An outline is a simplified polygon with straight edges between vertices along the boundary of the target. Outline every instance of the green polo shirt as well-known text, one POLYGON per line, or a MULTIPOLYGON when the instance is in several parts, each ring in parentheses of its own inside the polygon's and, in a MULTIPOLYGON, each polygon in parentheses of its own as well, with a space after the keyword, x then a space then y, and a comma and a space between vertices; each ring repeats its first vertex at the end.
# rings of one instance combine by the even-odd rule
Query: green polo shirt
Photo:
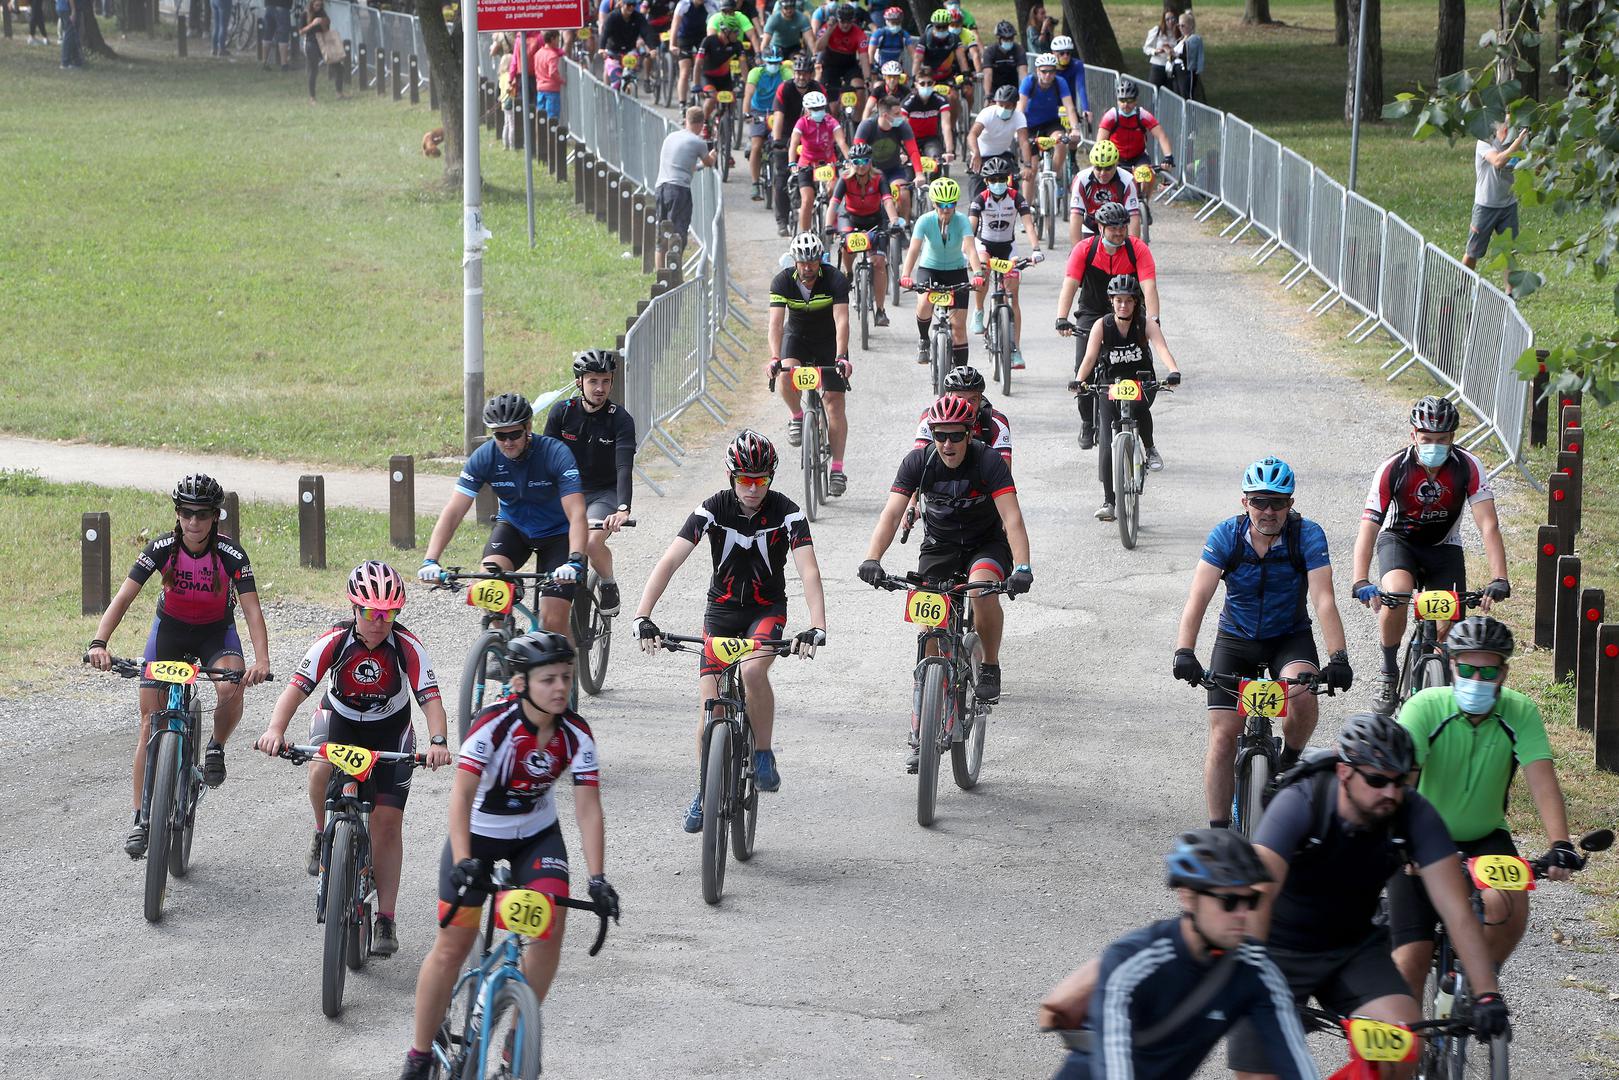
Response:
POLYGON ((1416 790, 1437 808, 1453 839, 1460 843, 1475 841, 1507 825, 1505 811, 1508 792, 1517 766, 1553 758, 1540 710, 1529 697, 1504 687, 1490 715, 1477 723, 1459 711, 1450 687, 1431 687, 1412 696, 1402 708, 1398 721, 1411 733, 1421 774, 1416 790))

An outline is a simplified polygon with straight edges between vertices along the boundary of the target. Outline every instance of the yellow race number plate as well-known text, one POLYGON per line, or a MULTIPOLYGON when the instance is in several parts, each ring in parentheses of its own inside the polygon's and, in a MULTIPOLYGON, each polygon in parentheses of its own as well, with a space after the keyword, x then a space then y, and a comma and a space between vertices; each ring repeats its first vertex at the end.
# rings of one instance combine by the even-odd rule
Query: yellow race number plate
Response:
POLYGON ((1344 1024, 1352 1050, 1352 1056, 1358 1060, 1383 1063, 1411 1061, 1416 1057, 1416 1037, 1408 1027, 1358 1017, 1345 1020, 1344 1024))
POLYGON ((1518 856, 1502 854, 1489 854, 1468 859, 1468 869, 1475 885, 1481 889, 1492 889, 1500 891, 1529 891, 1535 888, 1534 874, 1529 863, 1518 856))
POLYGON ((197 667, 182 661, 161 660, 148 662, 145 666, 143 674, 146 679, 154 681, 185 685, 194 683, 198 675, 197 667))
POLYGON ((923 590, 911 590, 908 594, 904 621, 927 627, 937 627, 943 625, 949 618, 949 599, 942 594, 923 590))
POLYGON ((1443 590, 1429 590, 1418 593, 1413 599, 1413 607, 1419 620, 1448 622, 1458 620, 1460 611, 1460 601, 1456 592, 1443 590))
POLYGON ((514 604, 515 591, 511 583, 498 580, 485 580, 476 583, 468 589, 466 600, 467 605, 482 609, 496 614, 505 614, 510 612, 514 604))
POLYGON ((1238 683, 1239 711, 1240 716, 1259 716, 1271 718, 1285 717, 1287 710, 1287 696, 1285 684, 1271 680, 1245 679, 1238 683))
POLYGON ((1143 392, 1140 382, 1133 380, 1119 380, 1110 385, 1108 392, 1108 399, 1118 401, 1136 401, 1142 398, 1143 392))
POLYGON ((500 924, 509 931, 530 938, 546 938, 549 934, 554 916, 554 905, 550 897, 543 893, 526 889, 516 889, 500 893, 497 899, 497 912, 500 924))

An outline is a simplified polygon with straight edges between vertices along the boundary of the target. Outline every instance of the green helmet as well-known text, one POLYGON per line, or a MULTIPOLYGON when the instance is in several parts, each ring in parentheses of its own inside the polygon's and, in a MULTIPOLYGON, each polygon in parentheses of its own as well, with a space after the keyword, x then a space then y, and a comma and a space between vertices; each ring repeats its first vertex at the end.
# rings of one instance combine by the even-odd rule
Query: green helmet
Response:
POLYGON ((934 25, 948 27, 951 22, 951 15, 948 9, 941 7, 933 12, 930 18, 930 22, 934 25))

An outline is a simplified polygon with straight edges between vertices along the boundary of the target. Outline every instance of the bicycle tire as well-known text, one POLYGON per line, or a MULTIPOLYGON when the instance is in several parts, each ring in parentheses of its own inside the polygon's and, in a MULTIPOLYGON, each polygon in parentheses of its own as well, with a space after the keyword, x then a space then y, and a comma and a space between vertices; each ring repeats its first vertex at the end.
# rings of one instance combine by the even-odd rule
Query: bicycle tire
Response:
POLYGON ((1450 684, 1449 668, 1444 658, 1438 655, 1428 655, 1421 659, 1417 667, 1416 680, 1413 685, 1412 694, 1422 689, 1438 686, 1446 686, 1450 684))
POLYGON ((899 268, 903 266, 904 251, 897 236, 891 233, 888 238, 888 281, 890 297, 890 304, 897 308, 901 301, 901 293, 899 268))
POLYGON ((732 852, 738 862, 747 862, 753 854, 756 831, 758 807, 758 787, 752 765, 755 746, 751 726, 744 722, 744 753, 740 756, 734 780, 736 791, 735 812, 731 820, 730 836, 732 852))
POLYGON ((710 732, 702 798, 703 817, 702 838, 702 889, 704 902, 716 906, 722 899, 726 864, 728 786, 731 774, 732 730, 728 723, 716 722, 710 732))
POLYGON ((952 365, 953 357, 952 338, 947 334, 934 333, 931 339, 931 371, 934 398, 944 394, 944 382, 952 365))
POLYGON ((1002 396, 1010 396, 1011 388, 1013 337, 1013 320, 1010 304, 1001 304, 995 309, 994 316, 996 343, 996 367, 999 374, 1002 396))
POLYGON ((1237 815, 1233 822, 1233 828, 1243 836, 1251 838, 1263 814, 1265 790, 1271 778, 1271 766, 1269 758, 1262 752, 1254 752, 1243 762, 1237 775, 1234 804, 1237 815))
POLYGON ((356 870, 353 832, 354 822, 339 819, 333 826, 329 864, 326 872, 322 967, 322 1012, 326 1017, 335 1018, 341 1013, 347 968, 347 953, 350 942, 350 924, 354 916, 353 904, 356 870))
POLYGON ((480 1071, 477 1052, 470 1052, 463 1073, 464 1080, 537 1080, 542 1070, 543 1038, 543 1023, 540 1003, 532 988, 524 980, 513 978, 503 983, 496 992, 482 1027, 479 1039, 485 1060, 480 1071))
POLYGON ((946 692, 945 665, 941 663, 929 663, 924 670, 919 719, 918 742, 918 759, 917 822, 923 827, 930 827, 935 821, 939 766, 941 754, 940 742, 944 725, 944 712, 947 697, 946 692))
POLYGON ((803 473, 804 512, 808 521, 812 523, 817 519, 816 487, 818 467, 815 459, 819 448, 818 419, 814 409, 805 409, 802 420, 801 439, 801 461, 803 473))
POLYGON ((974 635, 969 637, 972 658, 969 673, 972 685, 964 687, 960 695, 962 724, 966 727, 963 739, 951 741, 951 758, 953 777, 956 784, 961 790, 970 790, 978 784, 987 727, 988 713, 978 702, 974 690, 983 658, 982 645, 974 635))
POLYGON ((1130 431, 1119 431, 1114 438, 1112 456, 1116 522, 1123 547, 1128 550, 1135 549, 1139 528, 1139 485, 1137 481, 1139 452, 1136 434, 1130 431))
POLYGON ((823 404, 819 403, 814 411, 817 417, 816 425, 818 437, 815 459, 815 495, 817 506, 823 509, 827 503, 830 484, 830 469, 831 457, 829 428, 823 404))
POLYGON ((1046 196, 1044 200, 1047 204, 1045 216, 1046 248, 1056 250, 1056 232, 1057 210, 1059 199, 1055 179, 1046 182, 1046 196))
POLYGON ((610 656, 611 638, 611 621, 602 614, 597 598, 600 581, 599 575, 593 570, 588 574, 585 588, 577 588, 571 612, 577 655, 578 684, 591 696, 598 695, 602 690, 610 656))
MULTIPOLYGON (((165 730, 160 733, 149 752, 155 754, 152 785, 148 815, 148 842, 144 887, 144 916, 148 922, 157 923, 162 916, 169 874, 169 852, 172 839, 175 802, 177 798, 180 750, 178 733, 165 730)), ((166 713, 153 714, 151 724, 167 723, 166 713)))
POLYGON ((861 345, 862 351, 869 351, 872 310, 874 306, 873 298, 873 273, 868 259, 857 269, 857 293, 856 302, 860 312, 861 345))
MULTIPOLYGON (((188 874, 194 833, 196 807, 200 797, 201 782, 193 761, 185 764, 180 771, 181 779, 177 789, 183 800, 183 814, 177 810, 178 830, 173 834, 169 848, 169 874, 175 878, 183 878, 188 874)), ((200 704, 193 698, 188 709, 190 732, 190 744, 193 749, 199 745, 201 714, 200 704)))
POLYGON ((480 636, 469 654, 461 676, 458 710, 458 745, 465 742, 473 718, 486 702, 495 700, 505 680, 504 654, 505 634, 495 629, 488 629, 480 636), (488 692, 492 678, 497 682, 497 693, 492 695, 488 692))
POLYGON ((346 960, 349 970, 360 971, 365 967, 370 957, 373 934, 373 908, 371 897, 374 890, 374 881, 368 867, 369 860, 360 857, 359 849, 365 846, 357 834, 355 841, 356 847, 356 882, 353 907, 355 917, 350 921, 346 960))

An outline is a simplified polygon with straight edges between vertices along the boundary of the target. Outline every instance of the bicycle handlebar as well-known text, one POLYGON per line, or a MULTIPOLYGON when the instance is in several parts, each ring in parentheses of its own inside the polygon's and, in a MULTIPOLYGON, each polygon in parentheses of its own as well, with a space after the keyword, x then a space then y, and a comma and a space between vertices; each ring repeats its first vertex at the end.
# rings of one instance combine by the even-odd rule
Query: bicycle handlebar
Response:
MULTIPOLYGON (((296 765, 305 764, 317 757, 321 746, 284 744, 281 750, 275 756, 289 761, 296 765)), ((426 755, 419 753, 380 751, 374 751, 377 761, 398 762, 408 762, 410 768, 427 768, 426 755)))
MULTIPOLYGON (((793 639, 768 639, 748 638, 755 646, 755 652, 738 660, 739 663, 762 656, 776 656, 785 657, 790 655, 797 642, 793 639)), ((706 644, 710 637, 660 633, 658 640, 659 646, 671 652, 700 652, 701 648, 690 648, 694 645, 701 646, 706 644)))
MULTIPOLYGON (((1334 696, 1336 692, 1333 688, 1323 683, 1319 671, 1295 676, 1286 676, 1263 680, 1304 688, 1307 692, 1318 695, 1334 696)), ((1217 680, 1228 680, 1233 684, 1252 677, 1228 673, 1206 672, 1198 686, 1205 689, 1234 689, 1234 686, 1224 686, 1217 680)))
MULTIPOLYGON (((198 676, 210 681, 239 683, 245 675, 245 671, 229 668, 211 667, 193 664, 198 676)), ((146 660, 139 658, 122 658, 114 656, 110 658, 111 662, 110 672, 124 678, 134 678, 143 676, 146 660)), ((89 663, 88 652, 81 659, 81 663, 89 663)), ((266 674, 264 681, 273 681, 273 674, 266 674)))
POLYGON ((980 595, 1004 594, 1015 601, 1015 596, 1007 591, 1006 581, 973 580, 951 583, 928 581, 915 572, 911 572, 902 577, 885 574, 874 587, 887 591, 920 589, 952 595, 966 595, 971 591, 980 595))
MULTIPOLYGON (((1390 608, 1399 607, 1411 602, 1419 591, 1392 592, 1378 589, 1378 599, 1383 605, 1390 608)), ((1464 607, 1470 609, 1477 607, 1486 594, 1481 591, 1468 591, 1460 594, 1462 602, 1464 607)), ((1452 591, 1450 590, 1431 590, 1435 591, 1452 591)))
MULTIPOLYGON (((495 874, 485 874, 481 880, 473 883, 458 892, 456 898, 439 921, 440 928, 447 927, 457 912, 466 906, 465 897, 468 892, 496 893, 504 890, 510 883, 505 873, 495 874)), ((600 921, 594 942, 589 949, 589 956, 596 956, 603 946, 608 932, 608 912, 593 902, 576 900, 569 897, 545 893, 555 906, 594 912, 600 921)))
MULTIPOLYGON (((1582 836, 1576 846, 1583 853, 1579 858, 1579 866, 1571 868, 1571 872, 1579 872, 1586 868, 1591 854, 1607 850, 1613 845, 1615 838, 1614 830, 1607 828, 1600 828, 1591 831, 1582 836)), ((1544 878, 1550 867, 1549 852, 1533 860, 1529 860, 1534 877, 1538 880, 1544 878)))
POLYGON ((771 371, 768 381, 768 390, 774 393, 777 377, 785 372, 799 368, 814 368, 823 374, 832 373, 839 374, 847 383, 852 373, 844 370, 844 366, 839 364, 825 365, 796 364, 790 367, 777 360, 772 365, 771 371))

